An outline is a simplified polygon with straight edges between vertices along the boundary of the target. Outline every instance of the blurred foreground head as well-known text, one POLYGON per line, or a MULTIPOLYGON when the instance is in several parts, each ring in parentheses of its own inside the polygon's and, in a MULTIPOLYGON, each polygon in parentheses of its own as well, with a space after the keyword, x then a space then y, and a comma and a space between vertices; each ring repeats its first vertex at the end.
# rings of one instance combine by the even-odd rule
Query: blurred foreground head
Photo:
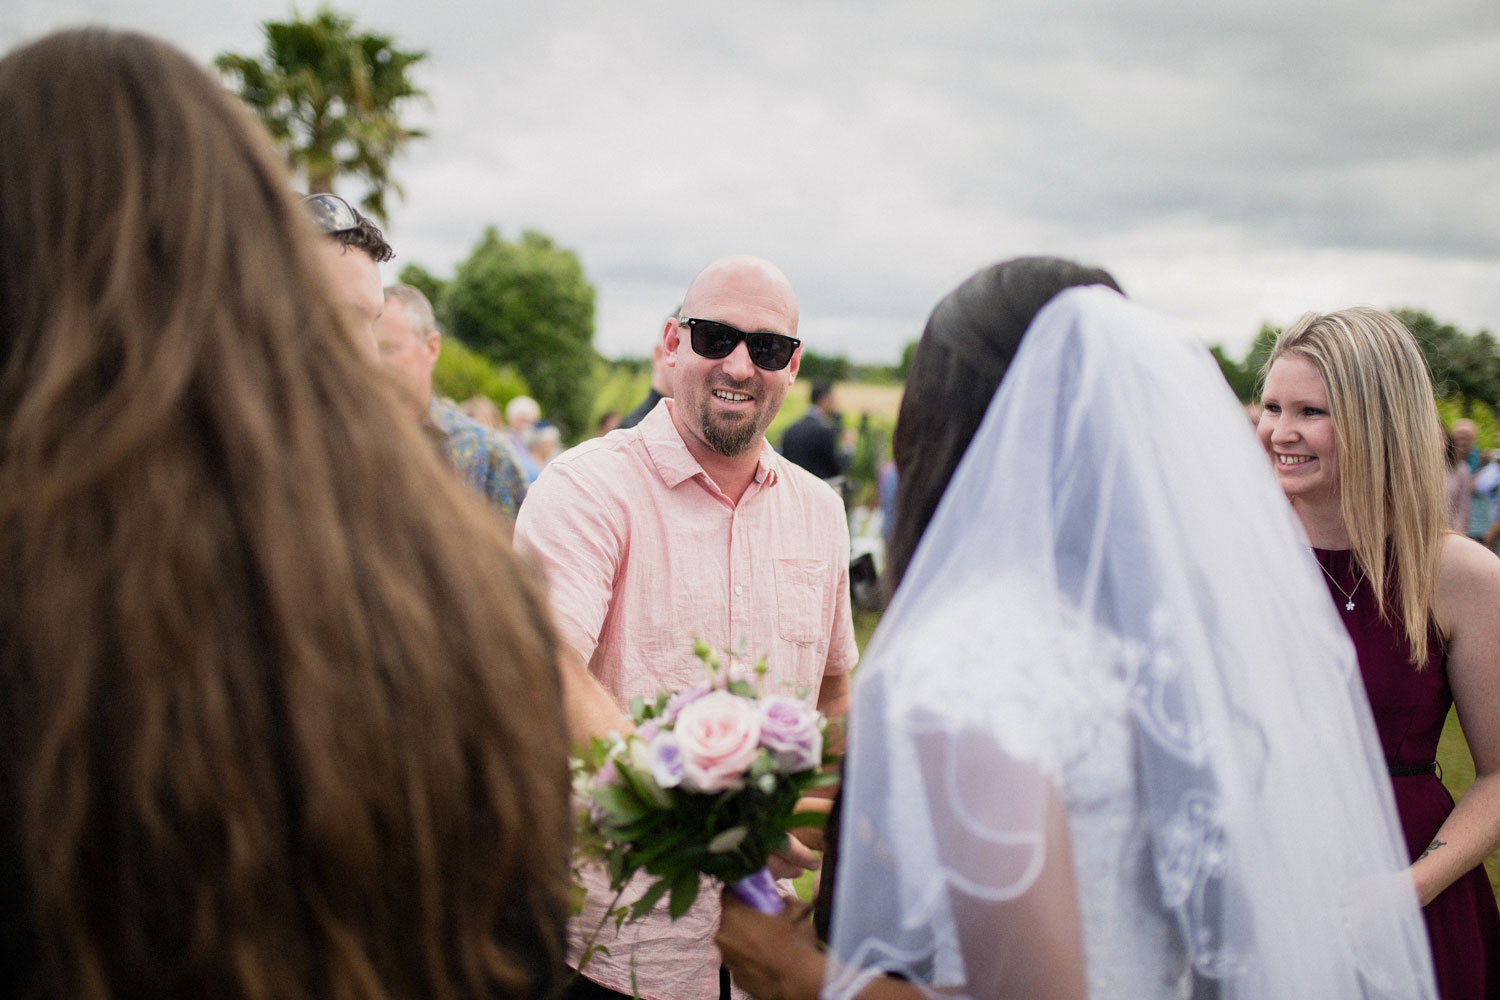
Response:
POLYGON ((92 30, 55 34, 0 59, 0 519, 0 882, 4 895, 0 993, 41 997, 540 996, 560 966, 568 851, 567 776, 554 646, 537 586, 514 558, 496 519, 435 458, 378 383, 335 307, 315 263, 315 236, 267 139, 214 80, 177 51, 143 36, 92 30))

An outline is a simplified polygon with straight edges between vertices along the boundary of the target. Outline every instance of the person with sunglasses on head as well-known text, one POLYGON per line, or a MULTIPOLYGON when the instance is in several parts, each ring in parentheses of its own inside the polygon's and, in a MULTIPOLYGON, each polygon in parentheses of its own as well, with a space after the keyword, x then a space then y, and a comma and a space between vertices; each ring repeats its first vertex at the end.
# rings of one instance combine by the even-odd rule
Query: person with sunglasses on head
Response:
POLYGON ((383 313, 385 298, 378 264, 391 260, 396 255, 379 229, 341 197, 330 193, 317 193, 302 198, 302 206, 319 230, 329 237, 319 244, 319 254, 337 307, 363 337, 361 345, 373 361, 380 356, 375 333, 375 323, 383 313))
MULTIPOLYGON (((585 442, 551 462, 531 489, 517 521, 516 546, 542 570, 560 638, 564 694, 573 740, 629 727, 623 708, 634 698, 687 687, 703 677, 693 641, 767 660, 766 691, 803 696, 832 718, 845 714, 849 672, 857 658, 848 588, 849 542, 841 500, 830 487, 776 453, 764 436, 799 368, 798 301, 782 271, 759 257, 735 256, 717 260, 694 277, 678 316, 664 328, 662 348, 673 391, 635 427, 585 442)), ((712 1000, 731 992, 710 939, 720 913, 717 892, 704 891, 688 914, 673 923, 663 908, 617 931, 609 922, 596 941, 610 950, 591 958, 573 988, 572 998, 637 993, 646 1000, 712 1000)), ((577 963, 585 935, 593 931, 612 896, 601 871, 584 871, 588 895, 571 931, 570 962, 577 963)), ((772 868, 784 876, 816 865, 816 856, 796 840, 772 868)), ((646 888, 644 881, 619 901, 627 905, 646 888)))

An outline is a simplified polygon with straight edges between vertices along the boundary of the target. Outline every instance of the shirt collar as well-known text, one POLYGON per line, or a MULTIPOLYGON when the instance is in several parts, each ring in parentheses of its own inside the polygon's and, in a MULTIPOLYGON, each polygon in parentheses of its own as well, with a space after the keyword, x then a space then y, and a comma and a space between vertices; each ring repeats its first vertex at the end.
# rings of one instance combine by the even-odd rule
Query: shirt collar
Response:
MULTIPOLYGON (((696 476, 709 477, 688 449, 671 417, 671 410, 676 402, 669 398, 648 413, 638 426, 646 450, 666 486, 671 489, 696 476)), ((779 479, 777 464, 781 459, 763 436, 754 481, 764 487, 774 486, 779 479)))

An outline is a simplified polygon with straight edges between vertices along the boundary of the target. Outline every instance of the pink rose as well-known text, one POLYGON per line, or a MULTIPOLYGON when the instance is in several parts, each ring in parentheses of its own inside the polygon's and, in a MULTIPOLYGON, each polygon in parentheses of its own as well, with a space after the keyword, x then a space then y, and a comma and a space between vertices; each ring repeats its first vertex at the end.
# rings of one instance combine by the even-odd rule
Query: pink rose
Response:
POLYGON ((823 742, 818 713, 798 700, 789 697, 772 695, 761 701, 761 729, 760 742, 770 753, 780 774, 793 774, 813 769, 821 763, 823 742))
POLYGON ((683 771, 682 787, 691 791, 713 793, 743 787, 745 774, 758 753, 760 734, 760 713, 756 702, 719 690, 706 694, 680 709, 673 732, 679 749, 683 771))

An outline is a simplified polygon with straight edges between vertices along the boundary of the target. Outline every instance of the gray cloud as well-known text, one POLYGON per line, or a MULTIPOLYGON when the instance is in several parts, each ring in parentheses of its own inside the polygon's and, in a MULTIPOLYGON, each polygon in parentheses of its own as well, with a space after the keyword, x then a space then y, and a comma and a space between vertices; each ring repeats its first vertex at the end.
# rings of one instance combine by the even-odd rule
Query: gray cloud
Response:
MULTIPOLYGON (((388 227, 402 257, 443 273, 465 255, 490 223, 510 235, 535 227, 578 252, 599 293, 597 344, 605 354, 642 354, 696 268, 723 252, 753 251, 775 258, 797 283, 809 346, 871 360, 893 360, 939 296, 977 266, 1034 251, 1073 255, 1112 268, 1133 295, 1193 323, 1207 338, 1241 351, 1263 320, 1285 322, 1303 310, 1358 302, 1419 306, 1466 327, 1500 329, 1500 134, 1493 108, 1500 93, 1500 9, 1490 0, 1308 4, 1273 0, 1232 10, 1186 0, 915 3, 781 0, 749 6, 678 3, 415 4, 376 0, 360 5, 359 22, 431 54, 418 73, 432 100, 419 114, 431 134, 395 168, 407 192, 388 227)), ((174 40, 197 57, 258 47, 257 21, 286 15, 282 4, 239 0, 207 9, 176 0, 23 3, 0 38, 7 45, 82 17, 141 28, 174 40)))

